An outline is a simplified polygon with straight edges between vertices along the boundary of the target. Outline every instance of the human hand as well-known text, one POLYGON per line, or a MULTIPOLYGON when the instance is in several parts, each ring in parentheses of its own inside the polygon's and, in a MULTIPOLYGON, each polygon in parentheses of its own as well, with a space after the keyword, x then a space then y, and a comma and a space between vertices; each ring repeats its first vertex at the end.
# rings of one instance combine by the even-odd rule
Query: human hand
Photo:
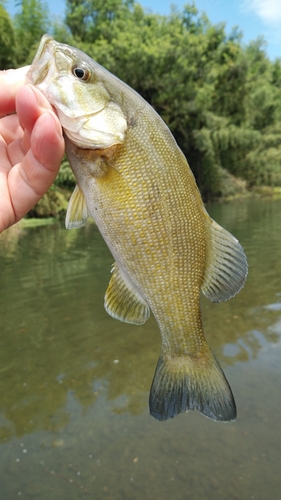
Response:
POLYGON ((59 121, 50 104, 40 91, 29 85, 25 85, 25 76, 29 66, 15 70, 0 71, 0 232, 17 222, 38 202, 54 181, 59 169, 64 152, 64 142, 59 121))

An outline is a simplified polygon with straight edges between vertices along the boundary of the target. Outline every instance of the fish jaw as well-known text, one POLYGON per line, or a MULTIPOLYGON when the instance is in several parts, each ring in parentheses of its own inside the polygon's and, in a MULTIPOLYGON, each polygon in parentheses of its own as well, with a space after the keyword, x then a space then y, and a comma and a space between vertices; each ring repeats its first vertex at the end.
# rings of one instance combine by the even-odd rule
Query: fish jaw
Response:
POLYGON ((41 39, 37 52, 34 58, 31 66, 27 74, 27 82, 35 86, 42 84, 46 78, 50 69, 51 59, 53 53, 50 49, 50 42, 53 46, 56 43, 50 35, 45 34, 41 39))
POLYGON ((46 34, 42 38, 39 47, 26 76, 27 82, 37 87, 45 96, 54 107, 57 108, 56 106, 59 96, 53 95, 54 87, 49 88, 51 83, 56 80, 58 74, 62 69, 63 64, 59 64, 59 61, 57 57, 56 51, 58 44, 50 35, 46 34))
POLYGON ((45 96, 55 109, 65 133, 70 140, 81 148, 99 149, 108 148, 114 145, 123 143, 128 125, 126 117, 118 104, 114 102, 102 82, 100 82, 97 76, 98 65, 79 50, 64 44, 58 43, 49 35, 43 35, 37 52, 27 75, 27 81, 38 88, 45 96), (77 77, 76 72, 77 68, 84 71, 89 76, 88 80, 83 80, 77 77))

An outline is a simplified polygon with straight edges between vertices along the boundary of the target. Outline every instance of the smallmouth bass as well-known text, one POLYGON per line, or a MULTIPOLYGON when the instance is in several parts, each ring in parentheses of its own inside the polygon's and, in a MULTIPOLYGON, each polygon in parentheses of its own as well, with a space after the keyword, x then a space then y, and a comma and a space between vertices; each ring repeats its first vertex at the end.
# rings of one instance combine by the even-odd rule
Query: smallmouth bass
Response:
POLYGON ((196 409, 208 417, 218 421, 230 421, 236 418, 235 402, 229 385, 204 336, 200 308, 200 290, 214 303, 229 299, 241 290, 247 275, 247 261, 243 250, 236 238, 217 224, 206 212, 192 173, 184 156, 164 122, 148 103, 133 90, 78 49, 57 42, 48 35, 44 35, 28 74, 28 81, 41 90, 56 110, 64 131, 67 157, 78 183, 70 200, 66 217, 66 228, 80 228, 85 224, 89 215, 93 217, 115 260, 109 285, 105 295, 105 309, 113 317, 132 324, 143 324, 152 312, 158 324, 162 339, 161 352, 152 384, 149 401, 151 415, 159 420, 166 420, 182 412, 196 409))

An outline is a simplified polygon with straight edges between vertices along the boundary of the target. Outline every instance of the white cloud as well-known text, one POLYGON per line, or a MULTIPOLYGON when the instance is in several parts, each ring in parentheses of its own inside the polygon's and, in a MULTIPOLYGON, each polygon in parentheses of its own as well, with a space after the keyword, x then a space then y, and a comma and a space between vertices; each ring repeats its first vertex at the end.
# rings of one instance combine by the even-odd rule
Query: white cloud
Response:
POLYGON ((281 22, 281 0, 244 0, 243 5, 246 11, 250 11, 255 13, 265 24, 276 24, 281 22))

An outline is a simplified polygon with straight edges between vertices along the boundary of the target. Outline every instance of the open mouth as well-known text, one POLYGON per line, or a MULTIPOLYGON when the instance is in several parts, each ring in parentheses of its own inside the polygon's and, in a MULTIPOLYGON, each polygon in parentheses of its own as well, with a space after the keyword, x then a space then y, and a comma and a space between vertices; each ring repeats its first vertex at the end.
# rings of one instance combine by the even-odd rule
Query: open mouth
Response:
POLYGON ((49 69, 50 63, 53 53, 54 46, 56 43, 50 35, 45 34, 42 38, 36 54, 29 70, 26 77, 28 82, 34 85, 38 85, 43 81, 47 74, 49 69))

